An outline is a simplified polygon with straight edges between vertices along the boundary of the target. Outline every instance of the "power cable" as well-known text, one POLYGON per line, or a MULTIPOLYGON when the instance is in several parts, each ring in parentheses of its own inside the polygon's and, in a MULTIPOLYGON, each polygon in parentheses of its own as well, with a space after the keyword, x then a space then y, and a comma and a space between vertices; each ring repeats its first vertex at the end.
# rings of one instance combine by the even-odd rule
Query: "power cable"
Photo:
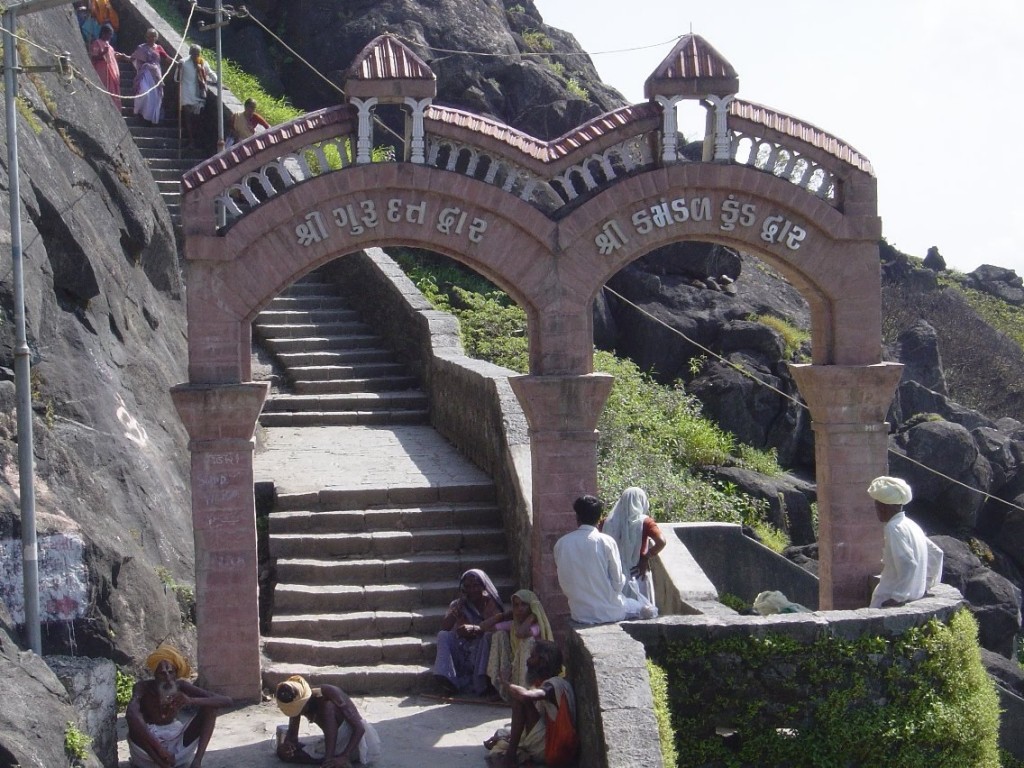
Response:
MULTIPOLYGON (((765 388, 805 410, 810 410, 805 403, 753 375, 742 367, 728 360, 646 310, 623 296, 605 284, 603 290, 699 349, 703 352, 735 370, 765 388)), ((910 457, 887 448, 888 452, 956 485, 983 496, 986 500, 998 502, 1018 511, 1024 512, 1024 507, 968 485, 910 457)))

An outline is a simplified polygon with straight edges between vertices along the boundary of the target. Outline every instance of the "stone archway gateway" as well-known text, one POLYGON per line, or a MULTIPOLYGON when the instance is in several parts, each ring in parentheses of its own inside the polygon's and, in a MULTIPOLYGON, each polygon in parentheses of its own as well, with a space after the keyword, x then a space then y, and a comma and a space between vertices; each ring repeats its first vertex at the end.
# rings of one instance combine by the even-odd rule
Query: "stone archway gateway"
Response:
POLYGON ((608 278, 650 250, 675 241, 702 239, 755 253, 788 278, 811 305, 813 363, 791 367, 813 417, 819 489, 821 608, 865 607, 869 577, 876 569, 882 538, 864 488, 887 467, 885 414, 902 366, 882 363, 876 181, 869 163, 845 143, 791 117, 736 99, 738 77, 730 65, 703 38, 686 35, 646 82, 648 102, 610 112, 551 142, 540 141, 490 119, 432 104, 437 82, 428 66, 393 36, 378 37, 359 54, 346 83, 347 101, 253 137, 192 170, 183 180, 183 215, 188 276, 189 380, 171 391, 190 438, 200 665, 209 686, 240 699, 256 699, 260 692, 260 672, 252 438, 267 386, 250 380, 250 324, 260 309, 303 274, 344 255, 372 246, 411 245, 445 254, 484 274, 527 310, 531 373, 510 380, 529 422, 533 467, 532 575, 534 585, 555 616, 567 616, 567 605, 555 586, 552 544, 575 525, 570 502, 596 487, 596 423, 612 381, 592 371, 592 301, 608 278), (683 99, 700 100, 708 109, 708 132, 701 161, 686 160, 676 145, 676 103, 683 99), (385 104, 399 104, 406 114, 406 136, 397 161, 372 161, 373 111, 385 104))

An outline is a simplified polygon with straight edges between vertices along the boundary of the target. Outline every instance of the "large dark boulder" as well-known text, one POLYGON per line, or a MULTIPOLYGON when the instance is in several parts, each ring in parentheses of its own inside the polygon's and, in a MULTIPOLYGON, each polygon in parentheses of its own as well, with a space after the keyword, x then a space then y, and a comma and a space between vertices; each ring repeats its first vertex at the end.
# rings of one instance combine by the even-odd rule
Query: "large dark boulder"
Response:
POLYGON ((987 459, 980 454, 968 430, 963 426, 942 420, 922 422, 903 432, 893 440, 890 455, 890 472, 905 479, 912 486, 914 498, 907 508, 911 516, 920 515, 936 522, 944 530, 969 537, 985 497, 979 491, 986 493, 991 490, 992 470, 987 459))
POLYGON ((1024 278, 1016 274, 1014 270, 991 265, 982 265, 966 276, 968 286, 995 296, 1008 303, 1019 306, 1024 305, 1024 278))
POLYGON ((913 381, 928 389, 943 395, 947 394, 946 383, 935 329, 925 321, 921 320, 901 333, 897 341, 898 351, 898 359, 904 366, 900 382, 913 381))
MULTIPOLYGON (((246 6, 263 24, 279 33, 304 59, 314 63, 338 88, 343 86, 347 68, 366 43, 386 32, 397 35, 429 64, 437 75, 438 103, 500 118, 517 128, 542 139, 553 139, 579 124, 626 103, 620 93, 602 83, 593 64, 570 33, 547 26, 531 0, 511 2, 482 2, 478 0, 445 0, 430 3, 413 0, 358 1, 341 3, 298 3, 291 0, 261 0, 246 6)), ((249 66, 253 72, 276 72, 274 80, 288 84, 288 99, 308 111, 337 103, 342 94, 311 72, 298 58, 277 56, 278 45, 254 25, 236 21, 222 32, 226 55, 249 66)), ((212 33, 198 37, 212 46, 212 33)), ((205 0, 200 5, 212 8, 214 0, 205 0)))
POLYGON ((985 648, 1008 657, 1015 653, 1015 639, 1021 627, 1021 590, 1007 579, 985 565, 978 554, 991 558, 986 546, 974 540, 974 552, 970 544, 959 539, 940 535, 931 538, 943 550, 944 558, 942 582, 957 588, 963 594, 979 624, 979 642, 985 648))

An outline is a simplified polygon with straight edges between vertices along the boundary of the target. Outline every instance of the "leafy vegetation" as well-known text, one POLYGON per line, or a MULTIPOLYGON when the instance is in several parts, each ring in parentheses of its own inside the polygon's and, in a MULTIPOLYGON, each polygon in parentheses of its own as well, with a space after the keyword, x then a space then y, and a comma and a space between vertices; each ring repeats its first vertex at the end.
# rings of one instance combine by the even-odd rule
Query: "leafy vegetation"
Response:
POLYGON ((67 721, 64 735, 64 748, 71 764, 76 766, 82 764, 88 756, 90 747, 92 743, 92 738, 81 731, 75 723, 67 721))
MULTIPOLYGON (((701 404, 681 386, 662 386, 630 361, 599 350, 594 356, 594 371, 612 374, 616 379, 598 424, 598 489, 602 498, 613 501, 628 486, 642 486, 651 498, 652 514, 661 522, 720 521, 743 523, 754 529, 766 544, 778 550, 789 544, 785 536, 766 522, 767 503, 744 494, 731 484, 709 481, 700 475, 700 467, 738 465, 771 475, 781 472, 774 453, 737 445, 735 438, 701 415, 701 404)), ((528 344, 525 312, 484 278, 443 257, 412 250, 397 251, 396 260, 435 308, 453 313, 459 318, 462 340, 467 355, 521 372, 528 371, 528 344)))
POLYGON ((759 323, 773 329, 782 337, 784 345, 784 358, 789 359, 796 359, 799 353, 801 353, 811 340, 810 333, 793 325, 782 318, 768 314, 748 316, 750 321, 759 323))
POLYGON ((954 275, 939 275, 939 284, 951 288, 960 292, 974 311, 991 326, 1012 339, 1024 350, 1024 307, 1017 307, 989 294, 965 286, 960 278, 954 275))
POLYGON ((589 100, 590 96, 589 91, 581 85, 576 77, 570 77, 566 83, 566 87, 569 93, 582 100, 589 100))
POLYGON ((186 626, 194 625, 196 620, 196 605, 194 588, 190 585, 178 583, 166 567, 161 566, 156 569, 157 576, 167 589, 171 590, 177 601, 180 611, 182 624, 186 626))
POLYGON ((723 637, 670 644, 656 661, 666 669, 679 766, 744 766, 748 765, 837 766, 923 768, 939 765, 949 768, 997 768, 999 707, 996 692, 982 665, 977 640, 977 625, 971 613, 962 609, 945 624, 936 620, 896 637, 865 636, 853 640, 823 635, 808 644, 780 634, 723 637), (726 740, 715 731, 726 726, 734 735, 726 740))
POLYGON ((522 36, 528 50, 536 52, 552 52, 554 49, 554 44, 543 32, 534 29, 525 31, 522 36))
POLYGON ((654 708, 654 712, 658 726, 659 738, 663 763, 666 766, 676 766, 678 758, 675 743, 675 737, 671 721, 671 713, 669 708, 667 675, 664 669, 649 659, 647 665, 654 708))
POLYGON ((119 712, 124 712, 131 699, 135 684, 136 678, 129 672, 119 667, 115 671, 115 694, 117 707, 119 712))

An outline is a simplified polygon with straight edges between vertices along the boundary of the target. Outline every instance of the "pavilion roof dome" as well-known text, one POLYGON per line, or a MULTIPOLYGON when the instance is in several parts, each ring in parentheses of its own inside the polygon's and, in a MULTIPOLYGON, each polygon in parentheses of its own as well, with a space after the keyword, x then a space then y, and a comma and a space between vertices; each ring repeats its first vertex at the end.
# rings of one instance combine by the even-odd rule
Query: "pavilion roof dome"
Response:
POLYGON ((429 66, 408 46, 392 34, 383 34, 370 41, 356 57, 346 74, 345 91, 351 97, 362 98, 377 97, 383 100, 408 97, 420 98, 432 98, 436 96, 436 76, 429 66))
POLYGON ((739 80, 735 69, 718 51, 699 35, 689 34, 681 37, 671 51, 645 82, 644 90, 646 99, 652 100, 657 96, 685 96, 699 98, 709 95, 723 96, 736 94, 739 89, 739 80))

